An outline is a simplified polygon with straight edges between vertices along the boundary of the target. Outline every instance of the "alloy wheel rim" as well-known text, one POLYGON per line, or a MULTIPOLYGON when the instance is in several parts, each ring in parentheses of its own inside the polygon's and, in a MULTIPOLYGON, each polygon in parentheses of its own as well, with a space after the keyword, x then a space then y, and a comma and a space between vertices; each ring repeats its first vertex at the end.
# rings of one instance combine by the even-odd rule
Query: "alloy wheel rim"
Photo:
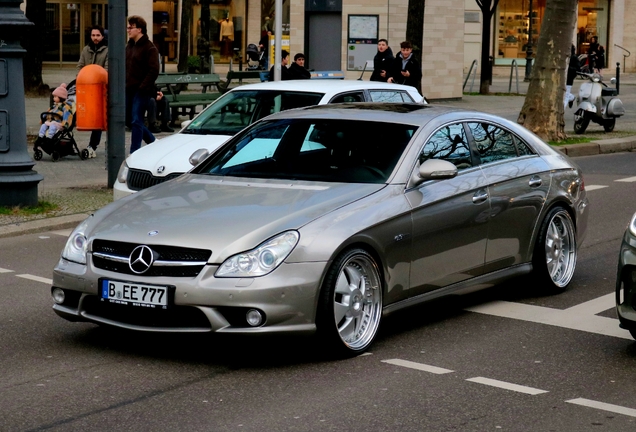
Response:
POLYGON ((380 322, 382 310, 382 294, 379 273, 374 262, 364 255, 352 256, 343 266, 337 278, 334 296, 334 315, 336 327, 342 341, 351 349, 362 349, 372 342, 380 322))
POLYGON ((576 254, 574 230, 570 218, 563 212, 558 212, 551 220, 548 227, 545 244, 546 263, 549 275, 555 285, 559 287, 564 287, 569 283, 573 275, 576 261, 576 254))

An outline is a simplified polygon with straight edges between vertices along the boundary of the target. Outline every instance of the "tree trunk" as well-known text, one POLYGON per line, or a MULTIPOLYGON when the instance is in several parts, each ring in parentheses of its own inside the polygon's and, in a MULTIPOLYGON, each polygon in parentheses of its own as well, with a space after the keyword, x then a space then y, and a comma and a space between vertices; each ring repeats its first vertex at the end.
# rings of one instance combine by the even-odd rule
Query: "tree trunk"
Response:
POLYGON ((482 11, 483 20, 482 31, 481 53, 480 90, 480 94, 489 94, 489 88, 491 84, 492 76, 492 70, 490 66, 490 53, 491 21, 491 13, 488 4, 488 9, 486 12, 482 11))
POLYGON ((480 79, 480 94, 489 94, 489 88, 491 84, 492 76, 492 69, 490 63, 490 50, 492 22, 492 16, 496 9, 499 2, 499 0, 476 0, 477 5, 480 7, 482 14, 482 27, 480 79))
POLYGON ((547 141, 557 141, 566 138, 564 130, 564 101, 566 62, 570 54, 573 32, 576 24, 578 4, 576 0, 548 0, 537 46, 537 53, 531 74, 528 92, 517 122, 547 141))
POLYGON ((27 52, 23 59, 23 72, 25 92, 30 93, 39 93, 43 91, 47 91, 48 87, 43 87, 42 74, 42 64, 44 53, 44 46, 46 23, 46 0, 29 0, 26 5, 25 16, 35 25, 30 27, 24 33, 21 38, 23 47, 27 52))
POLYGON ((179 34, 180 35, 179 42, 178 69, 179 72, 188 72, 189 41, 190 39, 190 30, 192 22, 192 0, 183 0, 182 5, 181 28, 179 34))
MULTIPOLYGON (((413 53, 415 57, 419 59, 422 67, 423 67, 422 51, 424 35, 424 18, 425 0, 409 0, 408 5, 408 10, 406 34, 406 38, 413 46, 413 53)), ((422 92, 421 85, 421 81, 417 83, 416 88, 421 95, 422 92)))

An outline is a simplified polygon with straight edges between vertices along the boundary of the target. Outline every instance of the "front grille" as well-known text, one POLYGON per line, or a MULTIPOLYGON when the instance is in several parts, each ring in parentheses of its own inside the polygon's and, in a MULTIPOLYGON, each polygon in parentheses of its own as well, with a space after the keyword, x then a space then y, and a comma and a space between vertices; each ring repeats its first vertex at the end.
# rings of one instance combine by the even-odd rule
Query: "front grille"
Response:
POLYGON ((149 171, 134 169, 129 169, 126 181, 129 189, 137 191, 153 186, 178 177, 184 173, 173 173, 169 174, 164 177, 156 177, 149 171))
POLYGON ((192 329, 211 329, 210 322, 198 308, 187 306, 173 306, 167 309, 155 309, 115 304, 103 301, 96 296, 86 296, 82 303, 83 309, 87 314, 125 324, 153 328, 192 329))
MULTIPOLYGON (((161 245, 147 245, 154 251, 155 261, 181 262, 185 265, 165 266, 154 265, 142 275, 146 276, 191 277, 196 277, 206 264, 197 265, 193 263, 206 263, 212 252, 208 250, 161 245)), ((129 268, 128 259, 131 253, 140 244, 96 239, 92 245, 92 260, 95 267, 105 270, 123 274, 136 274, 129 268), (112 259, 96 256, 94 254, 105 254, 119 259, 112 259)))

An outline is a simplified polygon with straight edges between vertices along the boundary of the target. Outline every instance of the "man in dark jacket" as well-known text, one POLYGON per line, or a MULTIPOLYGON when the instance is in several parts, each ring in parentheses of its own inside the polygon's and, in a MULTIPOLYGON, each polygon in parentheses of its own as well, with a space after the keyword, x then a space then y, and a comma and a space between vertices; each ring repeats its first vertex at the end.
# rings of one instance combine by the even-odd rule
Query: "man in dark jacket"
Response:
POLYGON ((386 82, 388 78, 387 72, 390 68, 394 58, 391 48, 388 46, 388 42, 385 38, 378 41, 378 51, 373 60, 374 69, 370 79, 372 81, 386 82))
MULTIPOLYGON (((288 80, 292 79, 290 75, 289 70, 287 66, 289 61, 289 52, 285 50, 281 50, 281 80, 288 80)), ((277 65, 273 65, 270 69, 269 75, 268 77, 268 81, 274 81, 274 69, 277 65)))
POLYGON ((388 72, 388 78, 387 82, 408 85, 418 88, 417 84, 421 82, 422 76, 421 67, 419 63, 414 57, 412 51, 412 46, 410 42, 405 41, 400 44, 401 48, 401 52, 397 55, 393 61, 390 69, 388 72))
POLYGON ((288 71, 289 73, 290 79, 296 80, 301 79, 311 79, 311 73, 304 67, 305 61, 304 53, 297 53, 294 57, 294 62, 290 66, 288 71))
POLYGON ((144 126, 144 115, 147 108, 149 99, 156 97, 155 81, 159 72, 159 54, 157 49, 147 36, 147 23, 141 16, 130 16, 127 29, 129 39, 126 49, 126 122, 132 130, 130 153, 134 152, 140 148, 142 139, 147 144, 154 142, 156 137, 144 126))

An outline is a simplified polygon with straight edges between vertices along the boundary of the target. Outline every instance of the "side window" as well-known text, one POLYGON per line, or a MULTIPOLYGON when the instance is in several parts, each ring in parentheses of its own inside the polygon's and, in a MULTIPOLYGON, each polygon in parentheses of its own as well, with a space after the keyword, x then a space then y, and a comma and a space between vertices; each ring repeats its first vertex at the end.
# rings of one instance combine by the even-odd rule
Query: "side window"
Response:
POLYGON ((405 92, 398 91, 382 90, 370 90, 369 93, 370 93, 371 101, 376 102, 391 102, 396 103, 409 102, 413 102, 412 98, 405 92))
POLYGON ((341 94, 334 97, 330 102, 331 103, 357 102, 363 102, 365 101, 364 94, 361 92, 350 92, 352 93, 341 94))
POLYGON ((463 124, 459 123, 446 126, 436 132, 432 135, 424 146, 419 157, 421 163, 429 159, 441 159, 452 163, 460 170, 472 167, 473 165, 469 146, 463 126, 463 124))
POLYGON ((473 137, 482 162, 484 164, 501 160, 517 157, 517 150, 515 144, 514 139, 512 134, 500 128, 488 123, 467 123, 473 137))
POLYGON ((515 139, 519 156, 533 155, 534 154, 530 149, 528 145, 517 137, 515 137, 515 139))

